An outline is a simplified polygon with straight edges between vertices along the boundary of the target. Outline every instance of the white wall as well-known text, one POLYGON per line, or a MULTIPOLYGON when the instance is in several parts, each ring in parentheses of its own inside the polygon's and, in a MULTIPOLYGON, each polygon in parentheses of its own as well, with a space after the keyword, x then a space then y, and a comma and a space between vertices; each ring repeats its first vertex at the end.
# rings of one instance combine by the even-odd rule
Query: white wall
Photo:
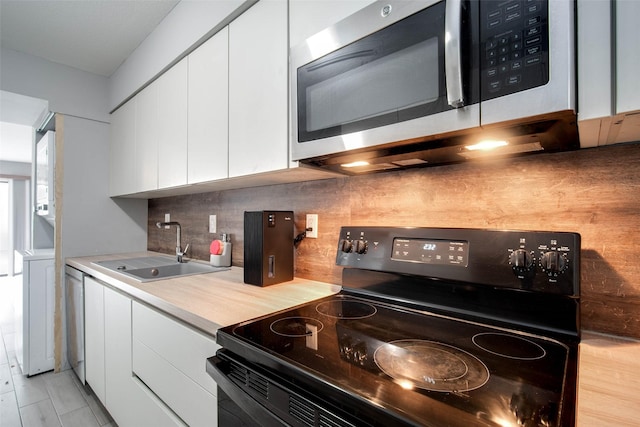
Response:
POLYGON ((59 64, 34 56, 4 48, 0 49, 0 89, 5 91, 46 100, 49 102, 49 109, 55 112, 102 121, 109 122, 109 111, 108 107, 109 91, 109 79, 104 77, 59 64))
POLYGON ((125 61, 110 78, 110 89, 109 110, 112 110, 145 85, 170 65, 176 62, 196 44, 214 33, 218 26, 226 25, 226 19, 253 4, 256 0, 245 1, 241 0, 182 0, 176 6, 158 26, 125 61))
POLYGON ((31 177, 31 163, 16 162, 10 161, 0 160, 0 176, 12 176, 31 177))
POLYGON ((62 170, 64 194, 62 203, 61 228, 62 258, 70 257, 147 250, 147 201, 135 199, 110 199, 109 194, 109 124, 70 116, 63 116, 63 142, 64 162, 62 170))

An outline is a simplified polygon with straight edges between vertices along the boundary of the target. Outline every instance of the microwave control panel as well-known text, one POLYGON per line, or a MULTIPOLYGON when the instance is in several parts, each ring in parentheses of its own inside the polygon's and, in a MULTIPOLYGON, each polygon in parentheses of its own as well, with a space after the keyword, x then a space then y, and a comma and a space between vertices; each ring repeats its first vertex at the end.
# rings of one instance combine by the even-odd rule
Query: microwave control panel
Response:
POLYGON ((481 97, 483 101, 544 85, 549 79, 548 0, 510 0, 508 1, 485 1, 480 3, 481 76, 481 97))

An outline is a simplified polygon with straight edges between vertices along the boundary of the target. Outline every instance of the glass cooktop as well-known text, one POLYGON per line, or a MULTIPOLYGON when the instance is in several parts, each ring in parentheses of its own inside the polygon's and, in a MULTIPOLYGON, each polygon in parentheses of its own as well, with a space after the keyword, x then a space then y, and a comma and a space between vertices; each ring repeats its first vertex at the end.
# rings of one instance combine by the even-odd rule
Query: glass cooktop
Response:
POLYGON ((258 348, 293 371, 300 371, 357 399, 364 399, 392 411, 410 422, 425 425, 467 425, 507 426, 530 425, 558 426, 567 366, 572 353, 566 345, 548 338, 423 312, 347 294, 339 294, 286 311, 221 330, 220 336, 224 346, 232 349, 239 344, 258 348))

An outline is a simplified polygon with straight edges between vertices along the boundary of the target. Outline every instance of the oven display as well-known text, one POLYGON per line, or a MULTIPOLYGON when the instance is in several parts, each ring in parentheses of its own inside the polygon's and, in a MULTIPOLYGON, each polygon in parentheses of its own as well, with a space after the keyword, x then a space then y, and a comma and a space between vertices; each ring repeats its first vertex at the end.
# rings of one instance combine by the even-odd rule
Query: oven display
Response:
POLYGON ((394 238, 391 259, 405 261, 439 265, 447 265, 467 267, 468 263, 469 243, 465 241, 433 240, 416 239, 394 238))

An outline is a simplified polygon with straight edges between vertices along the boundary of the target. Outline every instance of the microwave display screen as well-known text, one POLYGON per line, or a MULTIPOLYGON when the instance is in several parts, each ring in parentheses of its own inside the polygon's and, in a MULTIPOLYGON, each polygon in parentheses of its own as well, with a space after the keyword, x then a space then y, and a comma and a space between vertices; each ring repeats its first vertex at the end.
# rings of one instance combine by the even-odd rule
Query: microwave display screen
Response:
MULTIPOLYGON (((439 69, 438 52, 438 39, 433 37, 319 82, 306 88, 307 116, 307 131, 313 131, 362 120, 437 101, 439 95, 438 78, 439 69)), ((351 54, 360 56, 375 55, 374 50, 365 50, 351 54)), ((320 62, 317 67, 324 66, 320 62)))
POLYGON ((433 240, 417 239, 394 238, 391 259, 396 260, 422 263, 427 264, 446 265, 466 267, 468 265, 469 243, 465 241, 433 240))

